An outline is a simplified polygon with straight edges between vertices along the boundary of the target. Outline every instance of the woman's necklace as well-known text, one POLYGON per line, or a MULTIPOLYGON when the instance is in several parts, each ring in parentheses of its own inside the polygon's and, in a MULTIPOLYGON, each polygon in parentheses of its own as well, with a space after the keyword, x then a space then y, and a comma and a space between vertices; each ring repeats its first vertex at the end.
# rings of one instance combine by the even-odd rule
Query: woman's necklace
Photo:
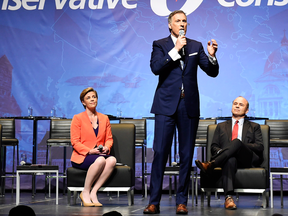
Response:
POLYGON ((96 129, 98 128, 97 117, 97 115, 91 115, 93 116, 89 116, 89 118, 93 128, 96 129))

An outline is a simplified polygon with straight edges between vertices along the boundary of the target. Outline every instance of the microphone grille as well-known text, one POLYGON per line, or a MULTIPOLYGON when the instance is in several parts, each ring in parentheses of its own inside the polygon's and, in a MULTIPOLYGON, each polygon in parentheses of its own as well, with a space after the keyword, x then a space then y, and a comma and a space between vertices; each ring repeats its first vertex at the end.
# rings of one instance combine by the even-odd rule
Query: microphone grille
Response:
POLYGON ((183 29, 182 29, 180 30, 179 31, 179 36, 181 36, 185 35, 185 33, 183 29))

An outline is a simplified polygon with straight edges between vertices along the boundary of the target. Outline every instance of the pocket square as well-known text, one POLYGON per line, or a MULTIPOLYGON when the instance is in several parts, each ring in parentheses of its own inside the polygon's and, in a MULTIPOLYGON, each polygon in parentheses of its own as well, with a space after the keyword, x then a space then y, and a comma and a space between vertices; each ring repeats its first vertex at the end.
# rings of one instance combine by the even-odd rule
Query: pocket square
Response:
POLYGON ((199 53, 197 52, 189 54, 189 56, 197 55, 199 53))

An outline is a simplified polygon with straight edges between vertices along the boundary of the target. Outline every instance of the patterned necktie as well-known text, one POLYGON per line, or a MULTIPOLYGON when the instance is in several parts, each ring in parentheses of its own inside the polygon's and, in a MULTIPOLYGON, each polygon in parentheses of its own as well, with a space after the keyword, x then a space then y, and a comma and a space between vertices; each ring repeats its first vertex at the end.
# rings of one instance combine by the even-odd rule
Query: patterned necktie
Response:
POLYGON ((183 71, 185 65, 184 61, 185 57, 182 52, 182 49, 179 53, 181 57, 180 60, 180 66, 183 71))
POLYGON ((235 123, 234 128, 233 126, 232 136, 232 140, 236 139, 238 136, 238 121, 239 123, 238 119, 235 123))
POLYGON ((182 71, 184 68, 184 62, 181 58, 180 60, 180 64, 182 71))

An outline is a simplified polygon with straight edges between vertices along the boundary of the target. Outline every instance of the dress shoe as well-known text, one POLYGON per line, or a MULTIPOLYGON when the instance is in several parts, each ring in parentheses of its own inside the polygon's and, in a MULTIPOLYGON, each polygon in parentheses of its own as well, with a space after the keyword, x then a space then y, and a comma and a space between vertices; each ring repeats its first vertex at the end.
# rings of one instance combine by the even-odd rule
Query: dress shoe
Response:
POLYGON ((214 161, 209 162, 205 162, 203 163, 198 160, 195 160, 195 163, 200 170, 206 174, 211 174, 213 171, 215 166, 214 161))
POLYGON ((225 200, 225 209, 233 210, 237 209, 237 207, 235 203, 234 202, 233 198, 230 196, 231 197, 227 197, 225 200))
POLYGON ((81 202, 81 207, 83 205, 85 207, 94 207, 95 206, 94 203, 91 202, 89 203, 84 202, 83 196, 81 191, 79 198, 80 196, 81 202))
POLYGON ((159 205, 150 204, 144 209, 143 214, 159 214, 160 212, 160 210, 159 205))
POLYGON ((178 204, 180 205, 177 205, 176 210, 176 214, 188 214, 188 209, 187 211, 186 205, 182 204, 178 204))

